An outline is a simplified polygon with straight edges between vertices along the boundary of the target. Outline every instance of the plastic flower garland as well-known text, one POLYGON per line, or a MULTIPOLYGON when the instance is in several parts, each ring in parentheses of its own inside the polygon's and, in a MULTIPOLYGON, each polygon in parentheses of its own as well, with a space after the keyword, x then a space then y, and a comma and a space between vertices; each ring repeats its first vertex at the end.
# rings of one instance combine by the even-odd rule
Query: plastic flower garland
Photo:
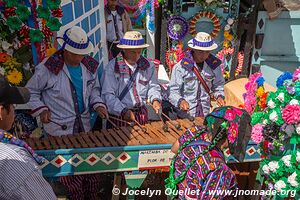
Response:
POLYGON ((254 74, 253 74, 249 77, 249 81, 248 82, 245 86, 246 92, 247 93, 243 94, 244 100, 244 108, 247 112, 251 114, 255 111, 261 111, 265 109, 267 105, 266 103, 267 97, 268 92, 265 92, 263 84, 264 84, 264 78, 263 78, 261 73, 259 72, 254 74))
POLYGON ((149 20, 147 26, 148 29, 152 32, 156 31, 155 30, 155 16, 154 9, 158 7, 159 5, 158 0, 141 0, 140 2, 139 0, 138 8, 136 12, 132 15, 136 18, 135 20, 136 24, 140 25, 142 21, 146 15, 148 9, 149 13, 149 20))
MULTIPOLYGON (((228 61, 227 59, 229 55, 231 59, 234 52, 234 48, 225 48, 223 49, 217 53, 216 57, 218 57, 222 62, 221 66, 220 64, 223 74, 224 78, 227 79, 229 78, 230 74, 228 65, 229 65, 228 61)), ((242 71, 244 58, 244 54, 241 52, 239 52, 238 55, 238 65, 235 72, 235 76, 236 76, 242 71)))
POLYGON ((189 23, 189 32, 194 38, 196 34, 196 23, 203 17, 210 18, 213 23, 214 28, 212 32, 210 34, 212 38, 216 38, 218 35, 221 29, 221 23, 219 18, 215 13, 207 11, 202 11, 204 12, 200 12, 196 14, 195 14, 189 23))
POLYGON ((182 40, 184 38, 188 31, 188 24, 184 17, 180 16, 173 16, 169 18, 168 22, 167 31, 170 38, 174 40, 182 40))
MULTIPOLYGON (((300 92, 295 89, 300 83, 300 67, 293 74, 286 72, 281 75, 277 80, 277 84, 278 88, 276 92, 271 92, 267 95, 266 108, 261 111, 253 113, 251 122, 253 126, 251 139, 259 145, 264 158, 261 162, 258 177, 262 177, 266 179, 264 183, 277 191, 295 191, 299 193, 300 189, 300 152, 297 146, 300 144, 300 92)), ((276 194, 282 198, 287 197, 287 192, 276 194)), ((260 83, 259 79, 255 81, 260 83)), ((253 86, 249 84, 248 87, 253 86)))
POLYGON ((44 38, 46 39, 52 36, 54 31, 58 31, 62 25, 58 18, 62 17, 62 11, 59 7, 62 0, 47 0, 46 8, 42 5, 37 6, 35 1, 35 0, 30 1, 33 8, 36 6, 38 7, 31 13, 28 8, 17 0, 4 0, 5 6, 4 14, 7 19, 7 24, 12 30, 17 31, 23 36, 23 40, 29 38, 32 43, 39 42, 37 43, 42 43, 44 38), (41 24, 42 29, 36 29, 28 26, 27 21, 31 14, 33 15, 37 22, 41 24))

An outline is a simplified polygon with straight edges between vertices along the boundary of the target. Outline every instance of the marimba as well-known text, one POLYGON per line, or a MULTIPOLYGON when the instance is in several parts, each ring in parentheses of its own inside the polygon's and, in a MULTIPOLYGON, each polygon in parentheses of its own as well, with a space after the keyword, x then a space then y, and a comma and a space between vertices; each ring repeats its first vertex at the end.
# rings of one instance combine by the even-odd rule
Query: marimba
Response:
MULTIPOLYGON (((201 118, 197 118, 192 122, 186 119, 175 120, 171 122, 165 121, 169 128, 167 132, 163 131, 163 122, 152 122, 144 126, 147 130, 142 130, 139 126, 127 127, 122 127, 113 129, 103 130, 100 132, 80 133, 76 135, 71 135, 59 137, 50 137, 46 139, 28 138, 26 141, 38 154, 46 158, 45 163, 41 166, 43 171, 44 176, 49 177, 104 172, 128 171, 137 170, 145 170, 168 167, 174 154, 170 150, 172 145, 187 129, 196 125, 200 125, 204 122, 201 118), (176 123, 182 125, 179 131, 174 126, 176 123)), ((257 161, 260 160, 260 155, 256 146, 253 142, 250 142, 247 148, 245 162, 257 161)), ((230 154, 228 149, 224 153, 229 162, 233 162, 236 160, 230 154)))
MULTIPOLYGON (((27 143, 36 150, 38 154, 46 158, 45 163, 41 166, 44 176, 49 177, 54 177, 70 175, 112 172, 131 172, 124 175, 126 179, 131 179, 132 186, 126 182, 130 188, 139 187, 146 176, 149 170, 160 170, 164 171, 168 170, 174 154, 170 150, 172 145, 187 129, 197 125, 202 125, 203 121, 201 118, 197 118, 192 122, 186 119, 180 119, 172 121, 166 121, 164 125, 162 121, 154 122, 144 125, 146 130, 142 130, 139 126, 114 128, 114 129, 103 130, 100 132, 80 133, 76 135, 57 137, 50 137, 46 139, 35 139, 31 138, 27 139, 27 143), (169 127, 167 133, 162 128, 167 125, 169 127), (176 129, 175 124, 180 124, 180 130, 176 129)), ((245 158, 245 162, 260 161, 260 155, 256 143, 250 142, 248 146, 245 158)), ((230 155, 228 148, 224 153, 228 162, 235 162, 234 158, 230 155)))

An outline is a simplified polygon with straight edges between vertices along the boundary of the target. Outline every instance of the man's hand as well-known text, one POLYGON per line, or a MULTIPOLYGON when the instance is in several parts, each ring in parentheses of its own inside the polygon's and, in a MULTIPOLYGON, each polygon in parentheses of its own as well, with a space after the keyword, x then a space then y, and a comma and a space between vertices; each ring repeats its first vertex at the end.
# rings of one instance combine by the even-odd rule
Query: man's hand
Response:
POLYGON ((96 112, 98 113, 99 117, 103 119, 107 119, 108 117, 108 113, 105 107, 99 106, 96 108, 96 112))
POLYGON ((221 107, 226 105, 226 104, 225 100, 221 97, 218 97, 217 102, 218 106, 221 107))
POLYGON ((40 118, 41 122, 45 124, 50 123, 51 114, 49 110, 44 110, 44 112, 43 110, 41 114, 40 112, 40 118))
POLYGON ((157 114, 160 112, 161 107, 161 103, 159 101, 155 100, 154 100, 152 104, 153 109, 154 109, 157 114))
POLYGON ((123 119, 130 122, 135 121, 135 117, 134 113, 130 110, 129 110, 124 114, 123 119))
POLYGON ((182 100, 179 106, 179 108, 183 111, 188 111, 190 106, 189 107, 189 103, 185 100, 182 100))

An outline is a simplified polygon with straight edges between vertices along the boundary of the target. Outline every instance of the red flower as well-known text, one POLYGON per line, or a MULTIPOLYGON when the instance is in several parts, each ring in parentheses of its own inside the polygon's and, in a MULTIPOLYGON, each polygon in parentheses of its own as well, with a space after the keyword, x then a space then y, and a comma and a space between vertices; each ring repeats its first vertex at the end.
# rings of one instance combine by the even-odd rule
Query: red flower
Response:
POLYGON ((19 33, 21 36, 27 38, 25 37, 29 37, 29 28, 26 26, 22 26, 19 32, 19 33))
POLYGON ((59 9, 55 9, 51 10, 53 18, 54 17, 60 18, 63 17, 63 12, 61 8, 57 8, 59 9))
POLYGON ((227 109, 225 113, 225 114, 224 118, 228 120, 229 121, 233 121, 236 117, 236 112, 235 111, 231 109, 227 109))
POLYGON ((6 7, 4 12, 4 16, 7 18, 11 16, 15 16, 17 14, 15 13, 16 7, 6 7))

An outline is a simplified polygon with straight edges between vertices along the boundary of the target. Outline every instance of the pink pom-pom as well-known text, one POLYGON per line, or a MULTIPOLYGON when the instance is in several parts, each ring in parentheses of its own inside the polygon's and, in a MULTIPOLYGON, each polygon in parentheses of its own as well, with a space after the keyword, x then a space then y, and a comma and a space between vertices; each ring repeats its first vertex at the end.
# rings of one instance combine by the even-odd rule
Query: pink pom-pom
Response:
POLYGON ((263 126, 261 124, 257 124, 252 127, 251 139, 257 144, 261 143, 261 142, 263 139, 263 126))
POLYGON ((284 121, 288 124, 298 124, 300 121, 300 106, 298 105, 288 105, 283 109, 282 113, 282 117, 284 121))

